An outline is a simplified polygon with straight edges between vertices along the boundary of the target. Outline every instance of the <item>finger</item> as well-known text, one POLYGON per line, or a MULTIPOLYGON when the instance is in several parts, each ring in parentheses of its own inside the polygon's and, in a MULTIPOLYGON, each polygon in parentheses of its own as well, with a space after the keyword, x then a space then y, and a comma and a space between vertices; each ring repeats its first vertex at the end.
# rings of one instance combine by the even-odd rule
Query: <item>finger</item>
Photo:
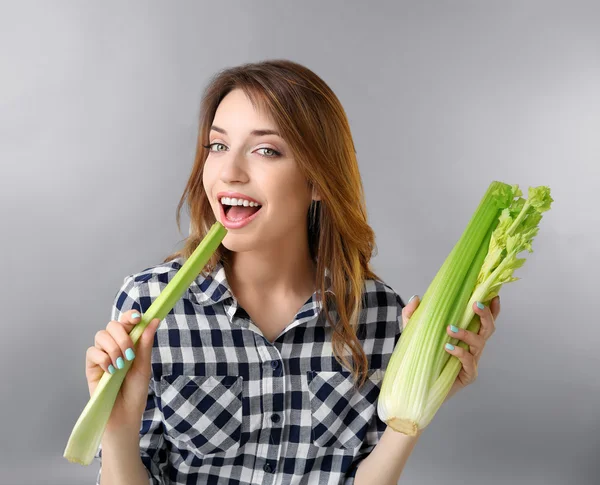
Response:
POLYGON ((456 356, 460 361, 462 365, 462 371, 466 381, 464 384, 469 384, 475 381, 477 377, 478 373, 477 363, 473 355, 465 349, 459 346, 453 346, 450 344, 446 344, 445 350, 452 355, 456 356), (448 346, 452 347, 451 350, 448 346))
POLYGON ((86 372, 93 372, 99 368, 105 372, 110 372, 109 367, 112 363, 111 358, 108 354, 101 350, 97 348, 92 346, 87 349, 86 354, 86 372))
MULTIPOLYGON (((478 360, 482 353, 486 343, 486 340, 480 335, 470 331, 463 329, 458 328, 457 332, 453 331, 452 326, 447 326, 447 332, 450 336, 466 343, 469 347, 468 351, 478 360)), ((456 329, 458 327, 453 327, 456 329)))
POLYGON ((135 309, 132 309, 125 312, 120 316, 119 321, 123 326, 128 334, 132 331, 135 326, 140 322, 141 318, 140 311, 135 309))
POLYGON ((120 348, 121 354, 126 360, 131 361, 135 357, 134 346, 133 342, 123 323, 115 321, 111 321, 107 326, 107 331, 117 343, 120 348))
POLYGON ((413 295, 409 300, 402 310, 403 328, 406 328, 410 318, 418 306, 420 302, 420 297, 417 295, 413 295))
POLYGON ((107 330, 102 330, 96 333, 95 338, 94 346, 98 349, 108 354, 115 369, 122 369, 124 366, 124 359, 120 348, 118 344, 107 330))
POLYGON ((495 323, 494 318, 489 307, 484 305, 480 302, 473 302, 473 310, 480 318, 481 325, 478 333, 486 340, 492 336, 495 331, 495 323), (481 308, 477 305, 484 306, 481 308))
POLYGON ((499 295, 495 297, 491 300, 490 306, 490 310, 491 310, 494 321, 496 321, 500 313, 501 308, 500 303, 500 299, 499 295))

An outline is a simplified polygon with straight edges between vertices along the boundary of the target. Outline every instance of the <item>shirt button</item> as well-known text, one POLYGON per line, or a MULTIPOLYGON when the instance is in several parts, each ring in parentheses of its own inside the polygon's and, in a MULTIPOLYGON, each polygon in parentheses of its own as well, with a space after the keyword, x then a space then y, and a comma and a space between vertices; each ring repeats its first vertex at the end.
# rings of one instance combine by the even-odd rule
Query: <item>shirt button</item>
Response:
POLYGON ((280 417, 279 414, 273 414, 271 417, 272 422, 276 423, 280 421, 280 417))
POLYGON ((266 463, 263 468, 263 470, 267 473, 272 473, 273 470, 270 464, 268 463, 266 463))
POLYGON ((279 367, 280 363, 278 360, 273 360, 272 362, 271 360, 271 365, 273 369, 277 369, 279 367))

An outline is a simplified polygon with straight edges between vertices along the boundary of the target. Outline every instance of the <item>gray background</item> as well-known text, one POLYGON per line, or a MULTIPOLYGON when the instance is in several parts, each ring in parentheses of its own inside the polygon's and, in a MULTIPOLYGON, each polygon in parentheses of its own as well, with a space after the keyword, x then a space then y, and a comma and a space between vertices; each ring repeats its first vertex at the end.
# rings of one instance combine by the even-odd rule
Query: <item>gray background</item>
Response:
POLYGON ((589 485, 600 483, 600 408, 598 292, 600 217, 598 198, 600 170, 600 4, 572 1, 308 2, 48 2, 3 2, 0 11, 0 177, 2 337, 0 341, 1 389, 0 484, 93 484, 99 465, 84 467, 67 462, 61 455, 73 426, 88 399, 84 370, 85 350, 109 320, 110 306, 124 276, 157 263, 179 247, 188 230, 188 214, 184 210, 181 234, 175 225, 175 209, 192 166, 201 91, 215 71, 244 62, 283 57, 303 63, 325 79, 342 101, 351 123, 367 197, 370 221, 377 235, 376 271, 405 299, 425 291, 492 179, 528 186, 549 185, 556 203, 544 219, 519 281, 501 290, 502 313, 480 363, 479 379, 442 408, 417 445, 400 483, 589 485))

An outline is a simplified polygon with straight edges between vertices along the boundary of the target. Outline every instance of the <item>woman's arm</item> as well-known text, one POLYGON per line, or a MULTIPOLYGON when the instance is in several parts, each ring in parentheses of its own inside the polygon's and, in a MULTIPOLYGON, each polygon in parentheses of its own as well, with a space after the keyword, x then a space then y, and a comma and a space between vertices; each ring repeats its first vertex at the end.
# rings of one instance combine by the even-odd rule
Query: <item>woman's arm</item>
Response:
POLYGON ((420 436, 421 432, 420 430, 416 436, 408 436, 402 433, 394 431, 391 427, 387 427, 381 439, 370 454, 360 463, 356 472, 354 485, 369 485, 373 483, 380 485, 397 485, 398 481, 406 463, 420 436))
POLYGON ((148 473, 140 457, 139 439, 136 435, 133 439, 126 439, 122 437, 116 437, 106 436, 106 432, 102 442, 102 450, 101 485, 148 485, 149 481, 148 473))

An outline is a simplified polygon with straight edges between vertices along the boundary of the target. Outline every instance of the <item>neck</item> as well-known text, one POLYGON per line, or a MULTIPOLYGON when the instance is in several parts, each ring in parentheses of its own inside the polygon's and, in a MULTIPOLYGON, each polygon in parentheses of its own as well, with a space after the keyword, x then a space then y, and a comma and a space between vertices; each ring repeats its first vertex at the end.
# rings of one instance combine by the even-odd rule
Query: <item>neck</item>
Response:
POLYGON ((316 287, 316 263, 311 260, 308 252, 295 253, 295 257, 282 253, 278 254, 253 252, 231 253, 231 271, 226 276, 234 295, 263 295, 263 298, 287 298, 314 292, 316 287))

